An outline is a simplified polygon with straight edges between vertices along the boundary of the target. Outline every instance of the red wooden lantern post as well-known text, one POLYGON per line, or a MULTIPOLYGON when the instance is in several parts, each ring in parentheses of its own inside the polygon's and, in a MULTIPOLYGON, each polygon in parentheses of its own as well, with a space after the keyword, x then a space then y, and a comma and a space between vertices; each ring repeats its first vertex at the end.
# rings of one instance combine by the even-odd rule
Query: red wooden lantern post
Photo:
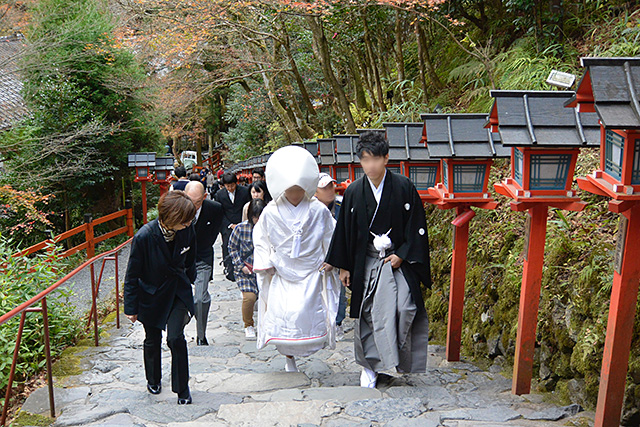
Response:
POLYGON ((141 182, 142 202, 142 207, 143 223, 147 224, 147 208, 146 187, 146 183, 152 181, 153 177, 151 171, 155 166, 156 153, 128 153, 128 167, 135 167, 136 173, 135 182, 141 182))
POLYGON ((520 212, 528 212, 522 284, 520 299, 512 392, 517 395, 530 393, 544 257, 548 211, 549 207, 579 212, 586 206, 571 188, 579 147, 597 145, 597 120, 593 114, 581 113, 564 108, 564 103, 573 96, 573 92, 519 91, 492 91, 491 95, 496 99, 490 115, 489 123, 493 131, 499 131, 503 145, 512 147, 511 164, 511 177, 494 186, 497 192, 514 200, 511 204, 511 209, 520 212))
POLYGON ((588 69, 579 84, 576 96, 566 105, 585 111, 596 111, 600 121, 600 168, 591 175, 577 180, 580 188, 589 192, 611 198, 608 210, 621 214, 621 219, 614 261, 614 275, 596 411, 595 426, 618 426, 620 422, 640 278, 640 263, 637 255, 640 251, 640 103, 640 58, 581 58, 581 64, 588 69))
POLYGON ((166 156, 168 157, 156 157, 155 171, 153 183, 159 185, 160 191, 161 196, 167 192, 169 188, 172 179, 171 174, 174 169, 174 161, 173 157, 166 156))
POLYGON ((499 203, 494 201, 488 191, 489 176, 494 157, 509 157, 509 151, 502 146, 498 136, 484 128, 488 116, 481 114, 425 114, 421 116, 424 122, 422 139, 426 144, 430 158, 441 158, 442 182, 428 189, 434 204, 441 209, 456 209, 457 217, 451 222, 454 226, 454 238, 451 273, 446 354, 448 361, 460 361, 462 321, 463 314, 469 227, 469 222, 476 215, 472 208, 495 209, 499 203))

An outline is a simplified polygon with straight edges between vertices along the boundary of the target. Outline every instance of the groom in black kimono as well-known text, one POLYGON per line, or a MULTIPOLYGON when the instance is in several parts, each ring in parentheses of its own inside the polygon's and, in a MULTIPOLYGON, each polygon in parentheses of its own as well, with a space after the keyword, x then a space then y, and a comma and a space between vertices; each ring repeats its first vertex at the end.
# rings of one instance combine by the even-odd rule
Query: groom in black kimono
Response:
POLYGON ((365 175, 352 183, 346 190, 326 262, 340 269, 340 280, 352 290, 350 316, 356 319, 354 341, 356 362, 363 367, 360 386, 373 388, 377 385, 377 372, 394 368, 399 372, 425 372, 427 358, 428 322, 420 285, 431 287, 428 235, 424 207, 415 187, 407 177, 387 171, 389 144, 380 132, 368 132, 361 134, 356 150, 365 175))

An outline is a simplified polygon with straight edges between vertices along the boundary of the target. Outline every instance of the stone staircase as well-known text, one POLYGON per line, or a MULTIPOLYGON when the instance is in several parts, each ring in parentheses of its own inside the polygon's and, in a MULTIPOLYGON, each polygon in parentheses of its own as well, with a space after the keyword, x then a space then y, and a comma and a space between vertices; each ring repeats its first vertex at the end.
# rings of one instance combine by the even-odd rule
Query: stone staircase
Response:
MULTIPOLYGON (((193 405, 176 406, 176 397, 170 390, 170 352, 163 344, 163 392, 155 397, 146 391, 142 357, 143 327, 138 323, 133 325, 123 316, 120 331, 113 323, 105 325, 101 347, 82 347, 74 356, 79 358, 79 374, 55 379, 58 417, 51 422, 58 426, 306 426, 459 426, 593 426, 593 413, 582 412, 578 405, 561 407, 545 402, 541 395, 514 396, 510 393, 511 381, 502 375, 500 366, 494 365, 486 372, 469 363, 449 363, 444 360, 444 347, 429 345, 429 369, 427 374, 381 374, 377 390, 359 387, 360 368, 355 364, 353 354, 353 321, 348 319, 344 321, 345 337, 334 350, 322 350, 310 357, 298 360, 299 373, 284 373, 284 358, 273 347, 257 351, 254 341, 245 341, 240 311, 241 297, 235 284, 225 280, 221 274, 216 274, 210 286, 212 301, 207 336, 211 346, 195 346, 195 319, 185 328, 188 342, 193 405)), ((21 410, 35 414, 48 414, 47 388, 36 390, 28 399, 21 410)))

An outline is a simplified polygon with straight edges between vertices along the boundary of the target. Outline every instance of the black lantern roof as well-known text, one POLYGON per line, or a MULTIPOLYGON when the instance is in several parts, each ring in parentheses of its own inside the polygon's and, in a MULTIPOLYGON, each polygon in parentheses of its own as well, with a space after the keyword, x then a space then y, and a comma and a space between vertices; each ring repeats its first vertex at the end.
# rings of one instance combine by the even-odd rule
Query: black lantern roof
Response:
POLYGON ((156 164, 156 152, 141 152, 139 153, 128 153, 128 167, 147 167, 154 168, 156 164))
POLYGON ((172 171, 174 170, 174 158, 169 156, 165 157, 156 157, 155 160, 155 170, 159 170, 172 171))
POLYGON ((594 103, 595 110, 604 127, 620 129, 640 129, 640 57, 592 58, 581 58, 581 65, 587 69, 578 86, 577 93, 567 102, 567 106, 574 106, 588 98, 590 102, 594 103))
POLYGON ((358 156, 355 153, 356 146, 359 136, 360 135, 354 134, 346 134, 342 135, 334 135, 333 139, 336 141, 336 145, 337 161, 338 164, 346 164, 358 162, 359 160, 358 156))
POLYGON ((318 155, 318 142, 316 141, 306 141, 301 144, 292 144, 295 145, 299 145, 306 149, 316 160, 317 163, 319 163, 320 159, 318 155))
POLYGON ((421 117, 424 123, 424 137, 430 157, 435 158, 483 158, 510 157, 511 150, 503 146, 498 135, 485 128, 488 118, 486 114, 422 114, 421 117))
POLYGON ((375 128, 359 128, 361 129, 356 129, 356 131, 358 135, 362 134, 366 132, 379 132, 384 134, 385 133, 385 129, 375 128))
POLYGON ((434 160, 429 156, 429 152, 422 141, 422 136, 424 124, 421 122, 396 122, 392 123, 383 123, 386 130, 386 135, 390 148, 390 160, 434 160))
POLYGON ((576 109, 565 108, 565 104, 576 94, 572 91, 490 91, 495 100, 490 117, 490 123, 497 121, 498 129, 504 146, 562 147, 600 146, 600 127, 596 113, 580 112, 576 109))
POLYGON ((336 141, 333 139, 318 139, 317 142, 318 142, 320 157, 320 163, 323 165, 334 165, 336 162, 336 153, 335 149, 336 141))

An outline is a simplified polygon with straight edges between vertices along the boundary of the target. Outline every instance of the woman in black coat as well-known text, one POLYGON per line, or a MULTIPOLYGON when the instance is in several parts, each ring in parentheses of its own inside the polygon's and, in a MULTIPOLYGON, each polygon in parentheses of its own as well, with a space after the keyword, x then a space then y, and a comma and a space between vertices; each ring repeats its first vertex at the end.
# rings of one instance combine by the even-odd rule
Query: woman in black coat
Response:
POLYGON ((192 223, 197 210, 190 198, 183 191, 175 190, 167 193, 160 198, 158 205, 158 219, 145 224, 134 236, 124 285, 124 313, 133 323, 137 320, 143 324, 145 330, 144 351, 144 361, 148 392, 158 395, 161 391, 161 348, 162 330, 167 329, 167 343, 172 355, 171 372, 172 391, 178 394, 178 404, 190 404, 192 401, 188 384, 189 376, 187 346, 184 336, 184 328, 195 311, 191 285, 196 279, 196 238, 192 223))

